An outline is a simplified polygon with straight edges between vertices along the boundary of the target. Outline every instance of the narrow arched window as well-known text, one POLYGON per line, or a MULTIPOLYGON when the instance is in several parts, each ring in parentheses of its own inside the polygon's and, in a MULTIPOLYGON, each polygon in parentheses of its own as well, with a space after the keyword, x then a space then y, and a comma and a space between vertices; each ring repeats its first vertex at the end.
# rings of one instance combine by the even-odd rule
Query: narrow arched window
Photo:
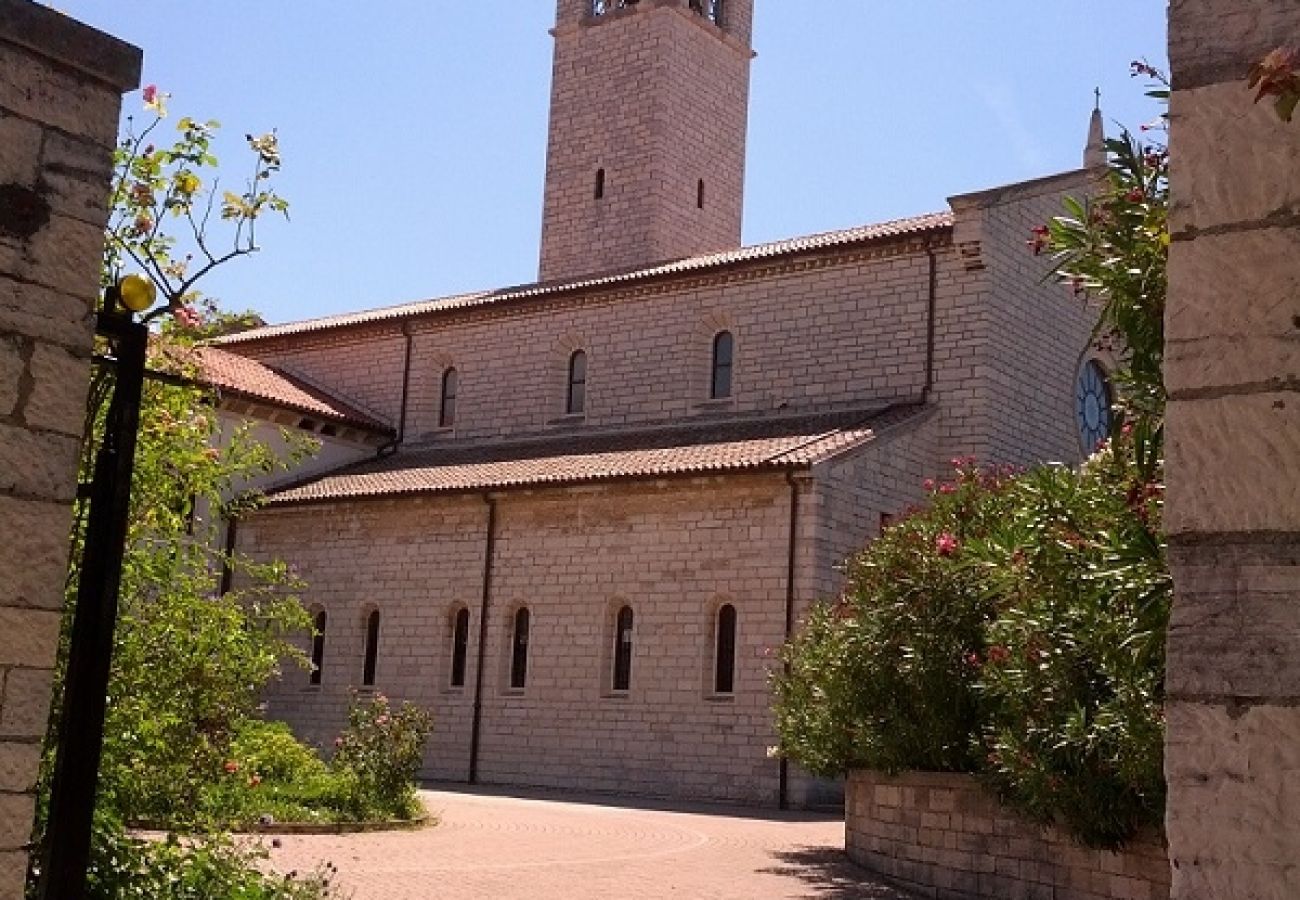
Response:
POLYGON ((606 173, 604 168, 599 168, 596 174, 594 192, 594 198, 598 200, 603 199, 605 193, 606 173))
POLYGON ((441 385, 441 394, 439 414, 439 428, 451 428, 455 425, 458 385, 458 371, 453 367, 449 367, 443 373, 441 385))
POLYGON ((510 686, 514 689, 523 689, 526 685, 528 661, 528 651, 530 620, 530 614, 528 608, 520 608, 515 614, 513 626, 510 675, 510 686))
POLYGON ((705 205, 705 183, 703 179, 700 179, 697 184, 697 208, 703 209, 705 205))
POLYGON ((722 399, 729 398, 732 393, 732 382, 734 355, 734 337, 730 331, 722 331, 715 336, 713 344, 711 394, 712 399, 722 399))
POLYGON ((362 683, 366 687, 374 686, 376 678, 376 671, 380 624, 380 613, 376 610, 369 613, 366 619, 365 632, 365 642, 362 683))
POLYGON ((311 660, 310 685, 320 685, 322 681, 323 664, 325 644, 325 633, 327 622, 327 613, 322 610, 317 613, 313 622, 313 632, 311 650, 311 660))
POLYGON ((632 659, 634 614, 630 606, 623 606, 617 613, 615 624, 613 663, 613 691, 626 691, 630 689, 630 680, 632 659))
POLYGON ((577 349, 570 357, 568 371, 566 413, 570 415, 579 415, 585 412, 585 398, 587 378, 587 358, 585 352, 577 349))
POLYGON ((465 685, 469 631, 469 611, 465 608, 460 608, 454 617, 452 633, 452 662, 450 683, 452 687, 461 687, 465 685))
POLYGON ((717 613, 714 686, 715 694, 729 694, 734 692, 734 675, 736 652, 736 635, 737 615, 735 607, 729 603, 721 606, 717 613))

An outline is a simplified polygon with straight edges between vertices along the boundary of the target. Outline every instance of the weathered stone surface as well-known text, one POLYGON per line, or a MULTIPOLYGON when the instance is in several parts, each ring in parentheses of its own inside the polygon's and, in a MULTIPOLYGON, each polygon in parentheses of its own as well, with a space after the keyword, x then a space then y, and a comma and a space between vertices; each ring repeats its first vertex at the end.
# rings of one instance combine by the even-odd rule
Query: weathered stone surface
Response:
MULTIPOLYGON (((1253 105, 1252 96, 1241 81, 1175 93, 1171 103, 1171 145, 1178 147, 1171 159, 1171 188, 1170 226, 1175 235, 1186 235, 1192 228, 1202 232, 1216 227, 1268 221, 1284 221, 1300 212, 1300 145, 1293 125, 1282 122, 1267 104, 1253 105), (1259 173, 1253 177, 1243 177, 1243 173, 1259 173)), ((1175 265, 1170 278, 1183 278, 1175 265)), ((1245 258, 1236 265, 1247 265, 1245 258)))
POLYGON ((11 851, 0 851, 0 897, 17 899, 24 896, 24 888, 28 858, 25 850, 15 850, 11 851))
POLYGON ((0 423, 0 493, 10 493, 25 497, 69 502, 75 497, 77 456, 80 442, 75 436, 33 432, 26 429, 0 423))
POLYGON ((59 614, 52 610, 0 607, 0 658, 12 665, 39 667, 50 665, 57 645, 59 629, 59 614))
MULTIPOLYGON (((19 849, 25 846, 30 839, 30 824, 34 806, 34 797, 29 794, 0 794, 0 850, 19 849)), ((16 897, 20 895, 3 895, 16 897)))
POLYGON ((1280 540, 1273 543, 1228 544, 1176 546, 1170 551, 1178 598, 1174 606, 1169 635, 1169 653, 1180 662, 1168 672, 1167 688, 1171 697, 1186 699, 1195 696, 1300 699, 1300 539, 1280 540))
POLYGON ((41 738, 46 732, 53 679, 53 671, 49 669, 32 669, 14 668, 6 674, 2 709, 0 707, 0 735, 7 737, 41 738))
POLYGON ((0 106, 28 119, 49 125, 110 147, 115 142, 120 94, 105 86, 79 77, 73 72, 57 67, 36 53, 0 41, 0 106))
MULTIPOLYGON (((1166 771, 1170 786, 1167 819, 1171 848, 1196 848, 1173 853, 1176 871, 1198 869, 1210 874, 1219 865, 1259 867, 1294 867, 1300 859, 1300 830, 1290 827, 1300 795, 1300 707, 1255 706, 1242 710, 1219 705, 1171 702, 1167 711, 1169 731, 1166 771)), ((1262 893, 1240 892, 1188 896, 1262 896, 1293 897, 1297 894, 1270 893, 1262 883, 1251 886, 1262 893)))
POLYGON ((78 71, 83 77, 96 80, 120 93, 131 90, 138 86, 142 59, 141 51, 128 43, 90 27, 51 8, 24 0, 0 0, 0 43, 11 43, 34 50, 42 56, 59 62, 62 66, 78 71))
POLYGON ((108 184, 112 174, 110 149, 51 131, 46 137, 42 160, 41 181, 47 190, 47 196, 55 213, 83 220, 101 228, 107 222, 109 193, 108 184))
POLYGON ((17 499, 0 495, 0 570, 6 574, 0 581, 0 606, 31 607, 53 610, 62 609, 64 595, 63 588, 67 567, 68 542, 72 521, 71 506, 49 502, 17 499))
POLYGON ((24 414, 27 426, 78 437, 82 434, 85 417, 85 407, 90 375, 90 363, 87 357, 73 354, 60 346, 38 343, 33 350, 30 367, 34 383, 24 414))
POLYGON ((8 115, 0 108, 0 183, 13 183, 30 186, 35 183, 41 148, 41 130, 36 123, 8 115))
POLYGON ((27 280, 53 288, 66 294, 92 299, 97 295, 104 242, 103 226, 56 214, 50 220, 49 224, 33 236, 28 243, 24 261, 16 267, 16 273, 27 280))
POLYGON ((1175 308, 1169 310, 1166 320, 1166 337, 1174 342, 1200 338, 1235 336, 1256 338, 1266 336, 1287 337, 1300 342, 1300 270, 1276 262, 1300 257, 1300 227, 1272 227, 1242 232, 1200 235, 1195 241, 1179 241, 1170 248, 1169 292, 1179 299, 1175 308))
POLYGON ((9 415, 16 409, 20 395, 20 382, 27 368, 26 352, 27 348, 25 342, 17 336, 4 334, 0 329, 0 417, 9 415))
POLYGON ((83 351, 92 344, 94 326, 94 308, 85 297, 67 295, 46 287, 5 278, 0 274, 0 333, 8 332, 28 336, 67 348, 83 351))
POLYGON ((1255 531, 1300 531, 1300 480, 1296 476, 1300 450, 1300 395, 1293 392, 1260 394, 1170 402, 1166 422, 1168 488, 1165 524, 1169 533, 1255 531))
POLYGON ((1296 43, 1294 0, 1171 0, 1169 46, 1175 87, 1181 91, 1220 81, 1232 81, 1243 84, 1250 67, 1272 49, 1296 43))
POLYGON ((39 768, 41 752, 41 745, 37 742, 0 742, 0 791, 9 792, 26 792, 34 789, 39 768))
POLYGON ((1300 336, 1274 335, 1249 336, 1233 335, 1182 341, 1167 341, 1165 351, 1165 385, 1173 399, 1188 399, 1206 393, 1295 390, 1300 383, 1300 336))

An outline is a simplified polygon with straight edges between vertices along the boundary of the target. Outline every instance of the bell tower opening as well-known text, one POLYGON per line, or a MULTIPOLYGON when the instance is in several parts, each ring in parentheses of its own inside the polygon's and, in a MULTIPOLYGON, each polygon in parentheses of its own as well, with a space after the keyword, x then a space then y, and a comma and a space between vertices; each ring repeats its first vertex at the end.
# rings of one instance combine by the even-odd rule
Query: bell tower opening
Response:
POLYGON ((543 218, 540 279, 554 280, 633 268, 677 258, 740 246, 750 67, 753 0, 558 0, 543 218))

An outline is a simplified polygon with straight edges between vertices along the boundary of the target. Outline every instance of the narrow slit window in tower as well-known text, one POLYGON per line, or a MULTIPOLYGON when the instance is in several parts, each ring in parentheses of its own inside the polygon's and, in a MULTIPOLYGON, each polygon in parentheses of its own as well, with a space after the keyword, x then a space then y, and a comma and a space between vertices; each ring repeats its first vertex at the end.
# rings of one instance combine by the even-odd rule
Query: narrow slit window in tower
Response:
POLYGON ((325 633, 327 622, 327 613, 322 609, 316 614, 313 624, 313 633, 311 649, 311 662, 310 685, 318 685, 322 683, 322 672, 325 644, 325 633))
POLYGON ((597 170, 595 181, 594 198, 597 200, 603 199, 605 194, 605 189, 606 173, 604 167, 597 170))
POLYGON ((370 687, 375 686, 380 622, 380 613, 375 609, 367 615, 362 680, 363 686, 370 687))
POLYGON ((632 659, 634 614, 630 606, 624 606, 619 611, 616 617, 613 680, 613 691, 628 691, 630 687, 630 679, 632 659))

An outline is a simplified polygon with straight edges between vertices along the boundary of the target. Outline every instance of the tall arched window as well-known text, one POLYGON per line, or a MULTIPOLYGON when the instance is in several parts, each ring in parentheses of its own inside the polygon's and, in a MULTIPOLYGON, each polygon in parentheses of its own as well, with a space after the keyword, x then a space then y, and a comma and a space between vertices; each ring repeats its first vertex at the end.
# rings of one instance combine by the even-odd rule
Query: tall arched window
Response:
POLYGON ((734 354, 734 337, 730 331, 721 331, 714 337, 713 345, 711 395, 712 399, 724 399, 731 397, 734 354))
POLYGON ((604 198, 605 193, 606 173, 604 167, 597 170, 595 182, 594 194, 594 198, 598 200, 604 198))
POLYGON ((729 603, 719 607, 716 623, 715 668, 714 679, 714 692, 718 694, 730 694, 734 692, 734 676, 736 652, 736 637, 737 615, 735 607, 729 603))
POLYGON ((323 662, 325 643, 325 633, 327 622, 327 613, 322 609, 315 615, 313 623, 313 632, 311 650, 311 660, 310 685, 318 685, 322 683, 323 662))
POLYGON ((463 607, 456 612, 453 622, 452 635, 452 662, 450 683, 452 687, 461 687, 465 685, 469 630, 469 610, 463 607))
POLYGON ((624 606, 616 613, 613 658, 613 691, 626 691, 630 689, 630 680, 632 659, 634 614, 631 606, 624 606))
POLYGON ((449 367, 443 372, 441 384, 441 394, 439 414, 439 428, 451 428, 455 425, 458 385, 458 371, 453 367, 449 367))
POLYGON ((587 376, 587 358, 585 352, 581 350, 573 351, 569 361, 566 409, 566 413, 572 415, 582 414, 585 410, 585 396, 587 376))
POLYGON ((376 610, 369 612, 365 622, 365 640, 362 685, 367 687, 374 686, 376 678, 376 670, 380 623, 380 613, 376 610))
POLYGON ((526 685, 528 661, 528 651, 530 620, 530 614, 528 608, 521 608, 515 612, 511 645, 510 688, 523 689, 526 685))

